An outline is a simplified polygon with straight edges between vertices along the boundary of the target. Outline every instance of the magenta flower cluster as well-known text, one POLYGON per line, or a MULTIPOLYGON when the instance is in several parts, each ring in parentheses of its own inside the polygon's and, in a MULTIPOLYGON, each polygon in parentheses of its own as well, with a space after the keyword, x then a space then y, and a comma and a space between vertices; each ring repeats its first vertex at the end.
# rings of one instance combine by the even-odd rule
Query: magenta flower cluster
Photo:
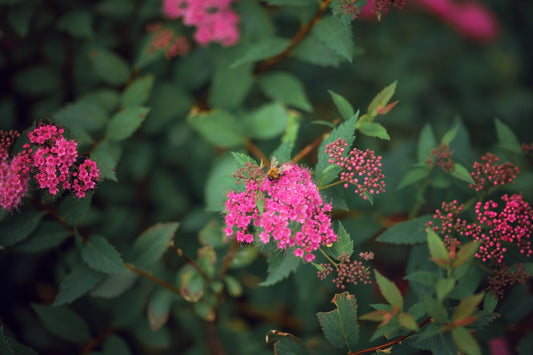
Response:
POLYGON ((0 144, 0 205, 5 209, 13 209, 19 206, 29 187, 29 180, 32 173, 39 188, 48 189, 49 194, 56 195, 60 189, 73 191, 79 199, 85 196, 87 191, 94 188, 99 177, 99 170, 95 162, 86 158, 81 164, 75 165, 78 158, 77 143, 73 140, 68 140, 63 137, 64 129, 51 125, 40 125, 28 134, 29 142, 23 145, 24 149, 11 159, 9 155, 9 150, 14 138, 20 135, 12 133, 4 134, 0 144))
POLYGON ((473 166, 474 170, 471 175, 475 183, 469 186, 477 191, 493 186, 503 185, 507 183, 513 183, 515 178, 519 173, 519 168, 513 164, 509 162, 498 164, 499 158, 495 155, 489 152, 481 157, 481 162, 475 162, 473 166))
POLYGON ((345 140, 339 138, 335 141, 326 145, 325 152, 329 157, 328 163, 332 164, 336 164, 344 170, 340 173, 340 180, 346 182, 343 187, 348 188, 350 183, 356 186, 355 193, 359 194, 363 199, 367 198, 366 194, 378 194, 385 191, 384 176, 381 169, 381 156, 376 157, 375 152, 368 149, 364 151, 354 148, 349 152, 348 156, 343 156, 347 145, 345 140))
POLYGON ((227 195, 225 220, 226 224, 225 232, 226 236, 231 237, 235 235, 237 241, 245 243, 251 243, 255 241, 265 244, 273 240, 279 249, 294 248, 293 254, 310 262, 315 259, 314 252, 322 245, 328 245, 336 241, 337 236, 332 229, 330 214, 332 206, 323 202, 317 187, 312 180, 307 169, 291 163, 282 165, 282 171, 276 179, 267 179, 265 173, 255 165, 250 164, 236 173, 239 179, 245 182, 245 191, 239 192, 232 191, 227 195), (251 232, 254 227, 257 238, 251 232))
POLYGON ((205 45, 211 42, 218 42, 225 46, 230 46, 236 44, 239 38, 239 31, 238 27, 239 19, 238 15, 231 9, 230 5, 233 0, 163 0, 163 12, 165 17, 173 19, 183 18, 183 23, 188 26, 196 26, 196 31, 194 37, 197 42, 201 45, 205 45))
POLYGON ((153 35, 152 40, 147 50, 150 55, 157 51, 163 51, 166 59, 178 56, 184 56, 190 51, 190 45, 185 36, 179 36, 173 29, 165 27, 160 23, 147 25, 147 31, 153 35))

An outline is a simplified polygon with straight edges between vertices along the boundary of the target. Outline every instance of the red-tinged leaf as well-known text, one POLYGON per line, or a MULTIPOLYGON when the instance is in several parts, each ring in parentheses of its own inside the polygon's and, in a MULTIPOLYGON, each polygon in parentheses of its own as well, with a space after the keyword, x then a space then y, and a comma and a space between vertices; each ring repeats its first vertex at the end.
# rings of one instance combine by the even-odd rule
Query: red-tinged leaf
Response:
POLYGON ((382 295, 387 301, 391 306, 396 307, 401 311, 403 310, 403 297, 397 286, 393 282, 386 278, 382 275, 376 270, 374 270, 376 281, 382 295))
POLYGON ((391 312, 389 311, 382 310, 378 310, 376 311, 370 312, 358 317, 362 320, 378 322, 382 322, 385 320, 385 316, 391 312))
POLYGON ((409 313, 404 312, 400 314, 399 315, 398 320, 401 326, 408 329, 413 330, 417 330, 418 326, 415 320, 409 313))
POLYGON ((317 313, 317 317, 327 340, 334 346, 350 352, 354 350, 359 341, 359 328, 357 320, 357 304, 355 296, 349 294, 347 291, 343 293, 335 295, 332 301, 337 307, 335 310, 323 313, 324 312, 317 313))
MULTIPOLYGON (((394 94, 397 86, 397 81, 396 81, 386 87, 380 92, 375 96, 369 105, 367 111, 369 115, 375 117, 379 113, 378 108, 382 108, 386 106, 394 94)), ((396 103, 393 103, 393 107, 394 105, 396 103)))
POLYGON ((430 253, 432 257, 431 259, 438 265, 442 267, 449 265, 450 260, 447 249, 442 241, 434 231, 428 228, 427 233, 427 241, 430 253))
POLYGON ((392 109, 399 101, 397 100, 383 107, 377 107, 377 113, 381 115, 382 115, 386 114, 392 110, 392 109))
POLYGON ((172 303, 176 298, 175 294, 163 288, 157 288, 150 297, 147 309, 147 314, 150 328, 154 331, 160 328, 168 321, 169 315, 172 303))
POLYGON ((197 302, 203 297, 204 293, 204 281, 202 277, 199 273, 197 269, 188 264, 181 268, 178 274, 178 282, 180 290, 182 295, 187 301, 192 302, 197 302))
POLYGON ((453 315, 453 320, 457 320, 465 318, 471 315, 475 310, 482 300, 483 300, 484 294, 483 292, 473 295, 462 300, 456 308, 453 315))

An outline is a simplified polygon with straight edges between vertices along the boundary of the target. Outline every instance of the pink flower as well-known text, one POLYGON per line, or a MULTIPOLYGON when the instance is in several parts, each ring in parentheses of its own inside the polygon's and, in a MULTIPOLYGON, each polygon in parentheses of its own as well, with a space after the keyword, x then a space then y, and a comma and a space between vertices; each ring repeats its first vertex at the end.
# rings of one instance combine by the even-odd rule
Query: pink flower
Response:
POLYGON ((295 164, 282 164, 282 171, 276 179, 267 179, 265 173, 255 165, 249 164, 246 168, 240 169, 237 173, 239 181, 244 179, 246 190, 238 193, 232 191, 227 195, 225 221, 227 226, 224 231, 228 237, 235 235, 238 242, 252 243, 255 239, 254 234, 248 231, 253 227, 258 235, 260 243, 267 243, 272 239, 280 249, 295 248, 293 254, 310 262, 316 257, 312 254, 322 245, 327 245, 332 243, 336 240, 336 236, 332 229, 330 215, 331 205, 323 203, 316 186, 313 182, 309 173, 306 169, 295 164))
POLYGON ((6 210, 11 210, 17 208, 28 191, 30 174, 30 165, 31 161, 26 152, 20 152, 10 160, 9 151, 15 139, 21 135, 15 131, 7 131, 9 132, 0 131, 0 206, 6 210))
POLYGON ((507 183, 514 184, 514 180, 519 173, 519 168, 508 162, 498 165, 499 158, 490 152, 481 157, 481 162, 475 162, 473 166, 475 171, 470 174, 475 182, 475 185, 471 184, 470 187, 478 191, 494 186, 503 185, 507 183))

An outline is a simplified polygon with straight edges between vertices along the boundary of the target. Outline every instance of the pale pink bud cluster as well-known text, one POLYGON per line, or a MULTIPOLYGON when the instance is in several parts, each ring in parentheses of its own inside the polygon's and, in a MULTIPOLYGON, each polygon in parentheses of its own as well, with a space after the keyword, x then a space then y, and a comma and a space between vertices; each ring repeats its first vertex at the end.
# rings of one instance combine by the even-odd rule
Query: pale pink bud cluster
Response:
POLYGON ((205 45, 211 42, 218 42, 225 46, 230 46, 236 44, 239 38, 239 32, 238 28, 239 18, 235 12, 231 9, 230 5, 233 0, 163 0, 163 12, 165 17, 173 19, 183 18, 183 23, 188 26, 196 26, 195 39, 200 45, 205 45))
POLYGON ((431 220, 425 225, 434 231, 444 236, 444 242, 449 249, 452 243, 460 244, 460 242, 455 240, 460 236, 473 237, 481 233, 481 227, 474 224, 469 224, 464 220, 457 216, 462 212, 464 205, 458 205, 458 200, 454 200, 448 203, 444 202, 442 203, 441 208, 436 210, 433 218, 439 222, 435 223, 431 220))
POLYGON ((268 179, 263 171, 256 166, 249 164, 244 174, 241 169, 240 179, 245 181, 246 190, 242 192, 236 192, 232 191, 227 195, 225 220, 226 224, 225 233, 228 237, 236 236, 236 240, 240 242, 249 243, 256 241, 266 244, 272 239, 279 249, 294 248, 293 254, 310 262, 315 259, 314 252, 322 245, 328 245, 336 241, 337 237, 332 229, 330 215, 332 205, 324 204, 316 186, 312 180, 308 170, 295 164, 285 164, 281 167, 283 171, 276 179, 268 179), (251 232, 254 227, 257 238, 251 232))
MULTIPOLYGON (((338 258, 340 262, 334 269, 332 265, 328 263, 326 264, 320 264, 321 269, 316 275, 323 281, 329 274, 336 273, 336 278, 332 281, 340 291, 346 289, 347 285, 350 284, 357 285, 358 283, 369 284, 370 282, 370 273, 369 268, 364 265, 362 261, 356 260, 351 261, 349 254, 345 253, 338 258)), ((373 252, 367 252, 363 253, 360 253, 360 258, 367 261, 373 259, 373 252)))
POLYGON ((154 34, 153 35, 152 40, 147 50, 151 55, 156 51, 164 51, 166 60, 177 56, 184 56, 190 51, 190 45, 185 36, 178 36, 173 29, 164 27, 161 23, 147 25, 147 32, 154 34))
POLYGON ((471 174, 475 184, 470 184, 470 188, 475 188, 476 192, 491 186, 503 185, 507 183, 514 184, 514 180, 519 173, 519 168, 512 163, 508 162, 498 165, 499 158, 495 155, 489 152, 481 157, 481 162, 475 162, 473 166, 474 171, 471 174))
POLYGON ((329 157, 328 163, 337 165, 344 170, 340 173, 340 180, 346 182, 343 187, 348 188, 350 183, 356 186, 355 193, 359 194, 363 199, 367 198, 366 194, 378 194, 385 191, 384 176, 381 169, 381 156, 376 157, 375 152, 368 150, 364 151, 354 148, 349 152, 348 156, 343 156, 347 145, 345 140, 339 138, 335 141, 326 145, 325 152, 329 157))
POLYGON ((454 168, 454 162, 451 157, 452 153, 447 144, 442 144, 437 148, 433 149, 430 156, 425 161, 427 165, 431 166, 435 165, 440 167, 447 173, 451 173, 454 168))
POLYGON ((23 197, 27 194, 30 175, 30 170, 31 160, 27 153, 23 151, 11 158, 9 152, 14 141, 20 134, 14 131, 4 132, 0 130, 0 206, 6 210, 11 210, 19 206, 23 197))

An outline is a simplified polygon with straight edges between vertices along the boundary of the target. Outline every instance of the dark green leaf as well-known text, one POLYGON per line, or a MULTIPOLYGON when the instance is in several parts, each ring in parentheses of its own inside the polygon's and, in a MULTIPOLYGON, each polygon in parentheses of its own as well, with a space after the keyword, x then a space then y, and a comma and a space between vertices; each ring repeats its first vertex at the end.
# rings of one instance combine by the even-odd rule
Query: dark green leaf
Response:
POLYGON ((239 167, 233 158, 228 154, 214 161, 210 172, 209 172, 205 186, 205 190, 206 208, 210 211, 223 211, 227 195, 230 190, 237 190, 236 179, 233 175, 239 167))
POLYGON ((26 37, 29 31, 31 23, 32 18, 34 14, 36 6, 33 2, 26 1, 26 3, 19 6, 15 6, 8 9, 7 14, 7 22, 17 35, 22 37, 26 37))
POLYGON ((348 29, 341 23, 339 18, 330 16, 324 18, 313 27, 312 32, 314 34, 327 46, 346 59, 351 62, 354 55, 354 45, 353 45, 351 28, 347 25, 348 29))
POLYGON ((395 244, 408 244, 410 245, 426 241, 426 225, 433 217, 429 215, 425 215, 413 219, 397 223, 385 231, 375 239, 380 242, 395 244))
POLYGON ((446 322, 448 315, 446 310, 442 304, 438 302, 430 296, 426 294, 424 294, 423 302, 426 313, 430 316, 436 321, 440 323, 446 322))
POLYGON ((426 123, 422 130, 418 142, 417 157, 419 164, 424 164, 427 157, 431 155, 431 151, 437 147, 437 143, 430 124, 426 123))
POLYGON ((273 343, 274 345, 274 353, 280 355, 306 355, 310 353, 299 338, 289 333, 285 333, 274 330, 270 330, 266 336, 266 342, 270 344, 273 343))
POLYGON ((498 303, 498 296, 492 292, 486 292, 484 298, 483 310, 489 312, 494 312, 495 309, 498 303))
POLYGON ((286 6, 293 6, 298 7, 303 6, 307 6, 311 5, 316 4, 316 0, 266 0, 267 3, 271 5, 286 6))
POLYGON ((202 113, 195 115, 189 116, 188 121, 208 142, 217 146, 229 148, 230 147, 242 144, 244 141, 243 131, 241 123, 231 114, 225 111, 219 110, 214 110, 206 113, 202 113))
POLYGON ((386 129, 380 123, 372 122, 364 122, 366 123, 361 123, 358 128, 360 132, 367 136, 374 137, 375 137, 386 140, 390 140, 390 136, 388 134, 386 129))
POLYGON ((65 307, 54 307, 46 305, 34 304, 32 306, 47 330, 62 339, 78 343, 83 343, 87 342, 91 339, 90 332, 88 325, 81 317, 71 310, 65 307))
POLYGON ((445 278, 443 279, 439 279, 435 285, 435 289, 437 297, 437 302, 442 302, 445 297, 449 294, 454 287, 455 285, 455 280, 452 278, 445 278))
POLYGON ((239 168, 241 167, 245 167, 247 163, 250 163, 257 166, 257 162, 247 154, 236 152, 231 152, 232 155, 239 168))
POLYGON ((399 311, 403 311, 403 297, 397 286, 391 281, 382 275, 376 270, 374 270, 376 281, 380 290, 380 292, 390 305, 394 307, 397 307, 399 311))
POLYGON ((176 299, 176 294, 173 293, 163 288, 158 288, 151 294, 147 309, 147 316, 150 327, 154 331, 162 327, 167 321, 169 317, 170 311, 172 304, 176 299))
POLYGON ((521 147, 518 139, 509 126, 506 125, 495 117, 495 123, 496 131, 499 143, 501 147, 509 151, 517 153, 521 153, 521 147))
POLYGON ((275 284, 281 281, 286 278, 299 267, 301 259, 293 255, 292 251, 286 250, 285 252, 279 253, 271 253, 268 259, 268 273, 267 278, 258 285, 262 286, 270 286, 275 284))
POLYGON ((81 100, 68 105, 53 114, 54 121, 68 127, 76 135, 79 131, 82 135, 86 131, 94 131, 104 127, 108 118, 106 112, 97 104, 85 100, 81 100))
POLYGON ((96 162, 103 179, 108 179, 118 183, 115 170, 120 157, 122 148, 121 145, 116 142, 110 141, 103 141, 95 146, 90 156, 90 158, 96 162))
POLYGON ((95 73, 105 82, 112 85, 124 85, 130 78, 130 69, 127 63, 118 55, 110 51, 103 49, 97 49, 99 50, 94 50, 90 53, 90 57, 95 73))
POLYGON ((229 295, 233 297, 239 297, 242 295, 243 291, 243 287, 239 281, 231 275, 227 275, 224 277, 224 281, 225 287, 229 295))
POLYGON ((111 335, 105 340, 103 347, 103 351, 104 355, 130 355, 131 353, 125 340, 115 335, 111 335))
POLYGON ((150 110, 148 107, 136 106, 128 106, 113 116, 110 121, 107 127, 107 135, 109 139, 118 141, 123 140, 131 136, 140 126, 146 117, 146 116, 150 110))
POLYGON ((310 33, 303 41, 297 45, 292 54, 295 57, 302 61, 315 65, 322 66, 338 67, 343 61, 343 57, 338 54, 324 43, 315 33, 310 33))
POLYGON ((475 339, 466 328, 462 327, 457 327, 452 330, 452 337, 456 345, 463 351, 468 355, 481 355, 481 349, 479 345, 475 339))
POLYGON ((241 65, 234 68, 230 68, 226 65, 219 65, 213 75, 212 83, 209 92, 209 103, 210 107, 224 109, 233 109, 241 106, 253 83, 254 79, 252 75, 253 66, 251 63, 246 65, 241 65))
POLYGON ((92 38, 94 36, 94 32, 92 22, 92 15, 90 12, 81 10, 72 10, 61 17, 57 23, 57 28, 66 32, 75 38, 88 39, 92 38))
POLYGON ((138 277, 138 275, 132 272, 127 273, 111 274, 107 278, 91 291, 90 295, 94 297, 109 298, 114 298, 119 296, 132 287, 138 277))
POLYGON ((54 221, 45 221, 47 220, 41 222, 36 230, 31 235, 31 237, 15 247, 19 251, 33 253, 49 249, 57 246, 72 234, 66 227, 59 223, 54 221))
POLYGON ((304 86, 298 78, 286 72, 271 72, 261 77, 259 83, 266 96, 270 97, 272 100, 282 102, 308 112, 312 111, 313 108, 306 95, 304 86))
POLYGON ((475 183, 469 172, 465 167, 460 164, 456 162, 454 162, 453 170, 451 171, 450 175, 456 178, 464 181, 470 184, 475 184, 475 183))
POLYGON ((262 39, 250 45, 246 46, 243 55, 238 59, 231 64, 230 68, 235 68, 243 64, 255 62, 264 59, 272 57, 278 54, 288 47, 289 43, 289 40, 280 38, 272 37, 262 39))
POLYGON ((4 334, 3 328, 4 327, 0 326, 0 352, 1 354, 10 355, 15 355, 15 351, 9 340, 4 334))
POLYGON ((172 223, 158 223, 143 232, 134 243, 133 248, 132 255, 130 259, 135 266, 140 267, 144 267, 152 265, 160 259, 168 248, 172 240, 179 225, 176 221, 172 223))
POLYGON ((59 73, 49 66, 33 66, 16 74, 14 78, 14 85, 17 90, 25 94, 33 96, 38 96, 46 94, 50 94, 59 91, 61 86, 60 77, 59 73))
POLYGON ((425 166, 427 167, 415 168, 414 168, 408 171, 397 186, 397 190, 399 190, 406 186, 408 186, 427 177, 430 171, 429 167, 425 166))
POLYGON ((518 351, 519 355, 530 355, 531 349, 533 349, 533 333, 529 332, 529 334, 525 335, 520 341, 516 349, 518 351))
POLYGON ((15 214, 4 219, 0 225, 0 246, 8 247, 18 243, 24 240, 37 228, 45 214, 44 212, 29 211, 21 214, 15 214))
POLYGON ((342 96, 336 93, 331 90, 328 90, 334 102, 334 103, 338 110, 344 120, 348 120, 352 118, 354 116, 355 112, 351 104, 342 96))
POLYGON ((410 281, 414 281, 422 284, 429 287, 433 288, 436 284, 440 277, 437 273, 432 272, 428 271, 416 271, 406 275, 404 278, 410 281))
POLYGON ((87 214, 88 209, 89 210, 91 202, 93 196, 93 192, 89 192, 85 197, 80 199, 74 195, 70 195, 63 199, 60 204, 58 213, 63 217, 65 221, 71 225, 76 225, 80 223, 87 214))
POLYGON ((91 290, 100 282, 105 278, 105 275, 93 270, 83 263, 79 263, 74 267, 70 273, 66 275, 59 286, 59 291, 54 302, 54 306, 58 306, 69 303, 83 296, 91 290))
POLYGON ((288 119, 288 112, 284 106, 278 103, 271 103, 263 106, 254 112, 248 117, 246 118, 245 123, 246 130, 250 137, 258 139, 271 139, 283 133, 287 127, 288 119))
POLYGON ((147 101, 151 94, 152 88, 154 81, 154 75, 147 75, 137 79, 129 84, 126 88, 121 97, 121 103, 123 107, 132 106, 138 106, 142 105, 147 101))
POLYGON ((81 252, 83 260, 92 268, 98 271, 109 274, 123 272, 127 271, 123 264, 122 258, 119 252, 103 237, 95 235, 89 238, 81 252))
POLYGON ((355 296, 351 295, 346 291, 341 294, 336 294, 332 300, 336 307, 336 309, 329 312, 319 312, 317 315, 321 328, 327 340, 334 346, 349 352, 354 351, 359 341, 359 327, 357 317, 357 304, 355 296))

